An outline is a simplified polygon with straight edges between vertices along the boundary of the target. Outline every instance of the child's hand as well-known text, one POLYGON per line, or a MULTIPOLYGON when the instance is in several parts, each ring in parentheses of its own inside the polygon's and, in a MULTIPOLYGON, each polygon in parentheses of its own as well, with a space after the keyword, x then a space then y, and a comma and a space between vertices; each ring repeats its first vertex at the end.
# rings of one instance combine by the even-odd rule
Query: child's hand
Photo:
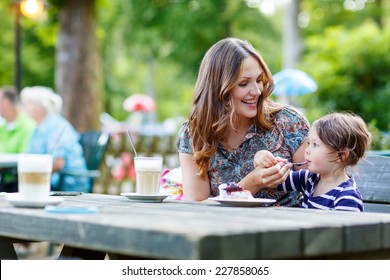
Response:
POLYGON ((272 153, 267 150, 261 150, 257 152, 256 153, 254 157, 254 166, 255 168, 259 166, 260 167, 267 168, 275 165, 280 162, 288 162, 286 161, 288 160, 277 157, 274 157, 272 153))

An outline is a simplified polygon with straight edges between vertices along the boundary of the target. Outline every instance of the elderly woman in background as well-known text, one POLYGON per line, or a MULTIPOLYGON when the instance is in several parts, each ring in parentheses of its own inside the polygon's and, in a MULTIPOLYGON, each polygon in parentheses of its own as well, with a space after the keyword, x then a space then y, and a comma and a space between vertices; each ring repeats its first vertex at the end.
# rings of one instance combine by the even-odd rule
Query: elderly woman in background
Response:
POLYGON ((47 87, 36 86, 24 88, 21 92, 21 100, 26 112, 38 123, 37 127, 33 132, 27 152, 39 154, 53 154, 53 173, 51 181, 52 190, 75 191, 88 192, 88 178, 65 176, 60 187, 59 184, 59 172, 63 169, 86 170, 86 163, 83 155, 83 151, 79 141, 79 134, 67 120, 60 115, 62 104, 62 98, 47 87))

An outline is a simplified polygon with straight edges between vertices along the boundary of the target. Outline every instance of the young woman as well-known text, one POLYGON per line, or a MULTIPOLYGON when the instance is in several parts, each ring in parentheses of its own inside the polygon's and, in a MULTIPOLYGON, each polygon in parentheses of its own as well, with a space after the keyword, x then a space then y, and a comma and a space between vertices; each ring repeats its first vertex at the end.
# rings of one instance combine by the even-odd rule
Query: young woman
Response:
POLYGON ((271 188, 262 188, 266 186, 276 186, 285 180, 288 175, 289 168, 282 163, 270 168, 254 168, 252 163, 255 153, 260 150, 269 150, 276 156, 284 157, 291 161, 302 161, 304 157, 304 149, 302 145, 308 132, 308 122, 296 111, 271 100, 270 96, 274 87, 271 73, 262 58, 248 42, 235 38, 227 38, 216 43, 208 51, 202 61, 200 68, 193 99, 193 105, 188 122, 184 124, 179 134, 178 143, 178 149, 183 181, 183 199, 190 200, 204 200, 211 196, 218 196, 218 184, 228 182, 237 182, 245 189, 250 191, 255 197, 274 198, 282 205, 295 206, 299 204, 299 192, 291 193, 279 192, 271 188))
MULTIPOLYGON (((363 211, 363 206, 362 197, 356 185, 352 175, 347 173, 347 167, 355 166, 364 155, 371 141, 371 136, 367 129, 365 122, 357 115, 346 113, 334 113, 325 116, 315 121, 310 129, 308 137, 308 144, 305 151, 305 158, 308 170, 302 170, 290 173, 286 181, 277 187, 278 190, 289 191, 304 191, 304 196, 302 206, 305 208, 311 208, 329 210, 338 210, 359 212, 363 211)), ((279 163, 284 160, 275 157, 267 151, 259 151, 255 156, 254 165, 258 167, 268 167, 279 163)), ((285 165, 290 167, 293 165, 289 163, 285 165)))

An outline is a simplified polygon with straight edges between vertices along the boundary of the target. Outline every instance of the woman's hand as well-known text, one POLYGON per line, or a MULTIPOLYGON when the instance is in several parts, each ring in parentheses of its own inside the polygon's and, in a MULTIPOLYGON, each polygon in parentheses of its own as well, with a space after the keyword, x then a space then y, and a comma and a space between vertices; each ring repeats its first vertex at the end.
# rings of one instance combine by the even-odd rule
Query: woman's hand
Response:
POLYGON ((272 188, 276 188, 280 184, 286 180, 289 174, 292 164, 283 162, 278 162, 277 164, 268 168, 265 168, 261 166, 258 166, 242 180, 238 183, 245 189, 251 191, 252 194, 254 194, 262 188, 268 187, 272 188))
POLYGON ((266 168, 276 165, 277 163, 282 162, 286 163, 287 161, 288 160, 279 157, 275 157, 270 151, 266 150, 261 150, 257 152, 256 153, 254 157, 254 167, 256 168, 257 166, 261 167, 266 168))

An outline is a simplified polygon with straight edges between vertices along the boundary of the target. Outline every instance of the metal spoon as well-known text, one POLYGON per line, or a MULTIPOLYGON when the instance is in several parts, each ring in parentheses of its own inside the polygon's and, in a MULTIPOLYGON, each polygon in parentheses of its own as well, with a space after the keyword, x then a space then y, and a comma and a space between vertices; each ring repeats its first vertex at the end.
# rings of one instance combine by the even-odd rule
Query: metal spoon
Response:
POLYGON ((303 161, 305 162, 292 163, 294 167, 295 166, 299 166, 306 165, 308 161, 303 161))

